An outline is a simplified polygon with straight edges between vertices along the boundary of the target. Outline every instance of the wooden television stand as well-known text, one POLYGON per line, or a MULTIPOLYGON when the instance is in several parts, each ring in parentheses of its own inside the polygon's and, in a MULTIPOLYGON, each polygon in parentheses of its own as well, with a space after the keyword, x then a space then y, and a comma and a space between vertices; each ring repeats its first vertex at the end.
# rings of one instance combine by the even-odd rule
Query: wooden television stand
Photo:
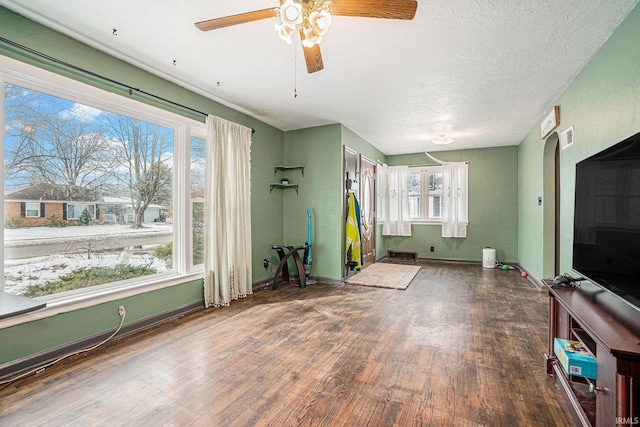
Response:
POLYGON ((552 282, 544 280, 544 290, 549 294, 549 348, 546 356, 546 372, 555 376, 578 425, 593 426, 640 425, 640 332, 640 311, 621 300, 614 295, 587 281, 579 282, 580 288, 551 287, 552 282), (587 348, 596 359, 597 365, 596 380, 590 380, 580 377, 568 375, 554 354, 554 341, 555 337, 579 341, 587 348))

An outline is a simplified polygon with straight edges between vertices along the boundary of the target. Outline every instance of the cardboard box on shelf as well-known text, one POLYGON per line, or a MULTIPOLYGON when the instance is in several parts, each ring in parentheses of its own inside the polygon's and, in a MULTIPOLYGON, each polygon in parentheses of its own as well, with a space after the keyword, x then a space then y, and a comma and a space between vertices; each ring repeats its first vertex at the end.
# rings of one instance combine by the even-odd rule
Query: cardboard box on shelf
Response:
POLYGON ((596 379, 597 367, 597 361, 580 342, 558 338, 554 338, 554 352, 567 374, 574 376, 578 376, 592 379, 596 379))

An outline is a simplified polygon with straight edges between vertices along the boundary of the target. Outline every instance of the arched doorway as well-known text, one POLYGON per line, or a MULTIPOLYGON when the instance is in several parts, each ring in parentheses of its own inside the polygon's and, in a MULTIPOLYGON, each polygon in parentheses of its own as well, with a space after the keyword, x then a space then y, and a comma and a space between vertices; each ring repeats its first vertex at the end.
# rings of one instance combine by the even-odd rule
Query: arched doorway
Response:
POLYGON ((559 274, 560 264, 560 215, 559 211, 560 203, 560 161, 559 138, 557 132, 553 132, 545 141, 543 160, 543 277, 548 278, 552 278, 559 274))

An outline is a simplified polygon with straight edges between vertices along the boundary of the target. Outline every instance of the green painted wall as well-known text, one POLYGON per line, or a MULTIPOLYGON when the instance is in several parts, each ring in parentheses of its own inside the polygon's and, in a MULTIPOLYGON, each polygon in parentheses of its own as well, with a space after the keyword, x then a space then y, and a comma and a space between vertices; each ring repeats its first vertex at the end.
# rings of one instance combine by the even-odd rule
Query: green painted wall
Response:
POLYGON ((111 330, 115 330, 119 323, 118 307, 124 304, 126 311, 125 325, 137 321, 142 320, 154 314, 168 312, 177 308, 189 305, 203 300, 202 293, 202 279, 163 289, 62 314, 31 322, 21 324, 0 330, 0 365, 48 350, 111 330))
MULTIPOLYGON (((255 129, 252 139, 252 247, 254 282, 268 278, 268 272, 261 267, 266 248, 273 242, 281 240, 283 233, 283 195, 278 193, 270 196, 267 183, 272 181, 273 165, 282 163, 284 152, 283 146, 284 132, 123 62, 33 22, 0 6, 0 25, 2 37, 53 57, 156 95, 207 113, 219 116, 255 129)), ((123 303, 127 309, 127 322, 148 318, 203 299, 201 280, 157 291, 51 317, 45 319, 0 330, 0 366, 11 361, 112 329, 118 324, 117 307, 123 303)), ((0 54, 5 55, 113 92, 129 97, 127 91, 77 72, 69 71, 57 65, 52 65, 0 43, 0 54)), ((203 120, 202 116, 186 112, 134 93, 132 98, 196 119, 203 120)))
MULTIPOLYGON (((265 142, 258 142, 258 130, 252 138, 251 159, 251 188, 252 259, 253 283, 264 280, 273 275, 269 269, 265 270, 262 262, 264 258, 270 258, 269 248, 282 240, 283 233, 284 193, 280 190, 274 190, 270 195, 269 184, 275 180, 273 166, 283 164, 283 157, 284 153, 283 142, 284 133, 278 130, 268 129, 261 136, 265 142)), ((272 261, 277 261, 277 255, 272 261)))
MULTIPOLYGON (((575 164, 580 161, 640 131, 640 41, 640 5, 634 9, 582 71, 553 104, 560 106, 560 124, 556 130, 559 134, 573 125, 575 129, 575 145, 561 151, 560 158, 561 175, 560 180, 560 272, 571 272, 573 231, 575 164)), ((540 139, 537 123, 519 146, 518 164, 519 190, 518 210, 519 226, 518 231, 520 264, 538 279, 550 277, 544 266, 545 255, 541 238, 544 230, 543 207, 537 206, 537 198, 543 194, 543 158, 545 142, 540 139)))
POLYGON ((284 244, 301 244, 307 240, 307 208, 311 208, 313 220, 312 250, 313 258, 311 275, 335 279, 341 278, 342 210, 342 179, 341 126, 336 124, 287 132, 284 138, 285 155, 284 160, 287 165, 305 165, 304 177, 297 171, 287 171, 286 175, 292 183, 299 183, 299 195, 293 190, 278 190, 284 192, 285 205, 283 218, 284 224, 284 244))
POLYGON ((350 148, 351 149, 373 161, 379 163, 385 163, 387 156, 350 129, 345 126, 341 126, 341 137, 342 145, 350 148))
MULTIPOLYGON (((467 231, 467 238, 442 238, 440 225, 412 224, 412 237, 384 236, 386 250, 396 250, 417 251, 418 257, 481 261, 483 248, 490 246, 496 249, 496 257, 498 261, 512 263, 518 262, 518 219, 517 212, 518 190, 518 150, 516 146, 498 148, 442 151, 433 153, 434 157, 444 161, 469 161, 469 225, 467 231), (435 251, 430 253, 430 246, 435 246, 435 251)), ((421 165, 434 163, 422 153, 416 154, 387 156, 388 166, 403 165, 421 165)))

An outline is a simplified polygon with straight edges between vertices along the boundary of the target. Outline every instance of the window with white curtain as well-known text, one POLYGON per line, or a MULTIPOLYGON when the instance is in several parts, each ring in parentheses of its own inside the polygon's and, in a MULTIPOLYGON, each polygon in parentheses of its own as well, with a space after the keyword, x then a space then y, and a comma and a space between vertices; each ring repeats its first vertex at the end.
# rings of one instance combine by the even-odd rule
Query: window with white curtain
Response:
POLYGON ((443 192, 442 211, 442 237, 453 238, 466 238, 467 234, 468 218, 468 162, 446 162, 443 164, 442 183, 443 192))
MULTIPOLYGON (((468 162, 443 162, 443 165, 403 167, 408 169, 406 191, 408 202, 408 215, 411 224, 442 224, 442 237, 466 237, 466 231, 468 223, 468 162)), ((391 171, 402 167, 388 167, 383 165, 378 170, 378 221, 386 227, 387 222, 393 224, 391 235, 410 235, 410 233, 396 234, 398 230, 409 230, 406 225, 398 226, 394 221, 392 212, 403 213, 402 204, 394 204, 393 194, 403 195, 405 191, 393 191, 391 183, 391 171)), ((398 196, 398 201, 405 198, 398 196)), ((387 235, 383 228, 383 235, 387 235)), ((399 218, 399 213, 394 216, 399 218)))
POLYGON ((409 196, 409 185, 410 175, 408 166, 391 166, 381 165, 377 170, 378 201, 380 205, 380 212, 378 217, 382 219, 382 234, 386 236, 411 236, 411 226, 409 196))
POLYGON ((442 166, 429 166, 427 167, 411 167, 409 174, 409 201, 410 217, 412 222, 436 223, 440 223, 442 218, 442 166))

